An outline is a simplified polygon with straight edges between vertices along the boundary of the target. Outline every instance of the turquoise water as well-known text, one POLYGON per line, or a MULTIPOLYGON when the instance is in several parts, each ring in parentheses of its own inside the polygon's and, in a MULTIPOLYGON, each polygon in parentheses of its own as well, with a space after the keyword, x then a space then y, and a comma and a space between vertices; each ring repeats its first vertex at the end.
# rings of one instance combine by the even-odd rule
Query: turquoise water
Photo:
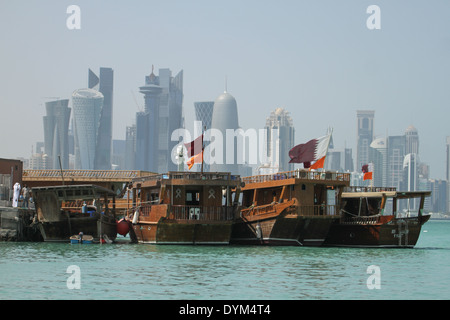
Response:
POLYGON ((235 246, 163 246, 130 244, 125 241, 111 245, 81 245, 38 243, 0 243, 0 299, 95 299, 138 300, 142 299, 235 300, 360 299, 450 299, 450 221, 430 221, 425 224, 415 249, 376 249, 235 246), (372 265, 379 267, 379 289, 368 289, 367 280, 372 274, 367 273, 367 268, 372 265), (67 280, 76 274, 66 271, 72 264, 79 268, 78 279, 67 284, 67 280), (79 284, 81 288, 69 289, 70 284, 79 284))

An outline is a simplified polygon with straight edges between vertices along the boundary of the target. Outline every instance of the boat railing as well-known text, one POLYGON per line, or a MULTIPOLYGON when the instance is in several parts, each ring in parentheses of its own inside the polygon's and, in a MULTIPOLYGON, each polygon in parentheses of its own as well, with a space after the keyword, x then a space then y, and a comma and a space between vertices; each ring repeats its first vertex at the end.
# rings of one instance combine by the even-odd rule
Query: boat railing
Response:
MULTIPOLYGON (((75 212, 77 211, 81 212, 83 208, 83 206, 86 206, 90 211, 99 209, 101 211, 107 208, 104 202, 105 201, 97 200, 69 200, 67 201, 63 201, 61 204, 61 210, 66 210, 75 212)), ((112 206, 108 206, 108 210, 112 210, 112 206)))
POLYGON ((152 180, 173 179, 201 180, 223 180, 227 181, 230 180, 234 180, 238 181, 241 177, 237 175, 233 175, 228 172, 202 172, 204 173, 198 172, 178 172, 170 172, 163 174, 154 174, 143 177, 139 179, 148 181, 152 180))
MULTIPOLYGON (((301 216, 316 216, 337 215, 337 209, 336 205, 301 205, 297 207, 297 214, 301 216)), ((275 211, 275 207, 274 207, 276 203, 272 203, 265 205, 259 206, 246 208, 241 210, 243 216, 255 215, 259 215, 275 211)))
POLYGON ((268 204, 260 206, 253 206, 241 210, 241 216, 245 217, 247 216, 260 215, 272 212, 276 211, 275 210, 274 205, 276 204, 274 203, 270 203, 272 204, 268 204))
POLYGON ((343 192, 381 192, 396 191, 396 188, 394 187, 378 187, 360 186, 350 186, 344 188, 343 192))
POLYGON ((298 214, 304 216, 319 216, 336 215, 337 213, 336 205, 302 205, 298 207, 299 209, 298 214))
POLYGON ((241 178, 246 184, 255 183, 260 183, 270 181, 289 179, 296 178, 294 179, 317 180, 323 180, 346 181, 350 181, 350 173, 328 172, 321 172, 305 170, 296 170, 292 171, 282 172, 272 174, 260 175, 245 177, 241 178))
POLYGON ((179 205, 171 205, 171 213, 169 218, 173 219, 186 220, 196 220, 219 221, 226 221, 233 220, 234 218, 235 207, 229 206, 217 206, 179 205))

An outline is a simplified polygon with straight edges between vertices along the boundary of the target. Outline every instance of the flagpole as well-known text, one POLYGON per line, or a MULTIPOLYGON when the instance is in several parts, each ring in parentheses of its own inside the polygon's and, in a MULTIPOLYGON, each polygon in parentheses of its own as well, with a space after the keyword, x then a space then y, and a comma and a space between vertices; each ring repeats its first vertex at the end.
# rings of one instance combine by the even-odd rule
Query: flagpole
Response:
POLYGON ((205 125, 202 129, 202 149, 201 153, 202 152, 201 156, 202 160, 201 165, 201 173, 203 176, 204 160, 204 131, 206 131, 206 127, 205 125))
POLYGON ((326 167, 326 163, 328 158, 327 154, 328 156, 328 151, 332 136, 333 130, 333 128, 331 128, 330 136, 328 141, 327 148, 325 155, 325 159, 323 169, 322 167, 323 171, 327 170, 325 169, 326 167))
POLYGON ((370 183, 371 191, 373 191, 374 183, 374 163, 372 162, 370 163, 372 168, 370 168, 372 173, 372 178, 370 183))

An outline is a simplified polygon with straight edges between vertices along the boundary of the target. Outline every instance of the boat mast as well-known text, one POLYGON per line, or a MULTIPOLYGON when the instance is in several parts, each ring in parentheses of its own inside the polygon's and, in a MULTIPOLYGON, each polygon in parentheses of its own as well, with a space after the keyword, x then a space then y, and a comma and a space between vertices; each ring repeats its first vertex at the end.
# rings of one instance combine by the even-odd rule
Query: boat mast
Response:
POLYGON ((370 181, 370 187, 373 192, 374 182, 374 175, 375 177, 374 171, 374 167, 375 167, 373 162, 372 161, 369 165, 369 171, 373 172, 372 173, 372 179, 370 181))
POLYGON ((184 170, 184 159, 183 146, 179 146, 178 149, 178 170, 179 172, 183 172, 184 170))
POLYGON ((59 154, 58 156, 60 169, 62 182, 63 187, 65 185, 64 180, 63 171, 61 162, 61 158, 59 154))
POLYGON ((202 158, 201 167, 201 174, 203 174, 204 162, 204 132, 206 131, 206 127, 205 125, 202 129, 202 149, 201 153, 202 151, 201 160, 202 158))
POLYGON ((330 137, 328 141, 327 147, 325 155, 326 155, 325 157, 324 164, 322 170, 324 173, 326 170, 326 165, 328 152, 330 143, 332 138, 333 128, 331 127, 332 128, 328 128, 327 132, 328 130, 330 137))

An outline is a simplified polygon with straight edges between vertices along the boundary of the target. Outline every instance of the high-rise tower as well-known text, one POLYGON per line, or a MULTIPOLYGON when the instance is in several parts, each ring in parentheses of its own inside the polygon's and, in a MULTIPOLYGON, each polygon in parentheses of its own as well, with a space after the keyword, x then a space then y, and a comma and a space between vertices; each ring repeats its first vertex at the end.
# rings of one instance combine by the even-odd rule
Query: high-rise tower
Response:
MULTIPOLYGON (((209 149, 216 154, 211 156, 210 170, 212 172, 230 172, 233 174, 239 174, 239 169, 237 161, 237 140, 234 133, 239 127, 237 105, 235 98, 229 93, 225 91, 214 101, 213 116, 212 114, 211 128, 220 131, 222 140, 214 144, 217 147, 221 147, 220 150, 211 150, 215 148, 209 149), (231 134, 227 135, 227 129, 231 134)), ((219 137, 215 135, 214 139, 218 139, 219 137)), ((211 147, 215 141, 211 141, 211 147)))
POLYGON ((388 150, 387 139, 380 137, 381 138, 374 139, 370 145, 369 158, 369 162, 373 162, 374 166, 373 181, 373 185, 377 187, 383 187, 387 186, 388 178, 388 150))
POLYGON ((406 142, 406 148, 405 153, 408 154, 412 153, 415 154, 419 154, 419 141, 418 130, 412 125, 407 128, 405 132, 406 142))
POLYGON ((89 68, 89 74, 88 81, 89 89, 93 89, 98 91, 102 94, 104 98, 100 116, 98 132, 96 144, 96 153, 94 165, 94 168, 100 170, 111 170, 112 136, 113 106, 113 83, 114 73, 112 68, 102 68, 100 70, 100 77, 97 77, 93 71, 89 68))
MULTIPOLYGON (((194 131, 194 135, 198 135, 202 132, 210 132, 207 130, 211 129, 212 118, 214 107, 214 101, 203 101, 199 102, 194 102, 195 116, 197 121, 201 123, 201 127, 193 129, 199 131, 194 131)), ((203 166, 203 169, 206 173, 210 171, 209 159, 209 155, 205 155, 203 166)), ((210 137, 205 136, 204 143, 205 148, 208 143, 207 141, 210 137)))
POLYGON ((94 166, 96 153, 100 120, 104 97, 101 92, 91 89, 79 89, 74 92, 72 96, 73 118, 75 149, 75 169, 91 170, 96 168, 94 166))
POLYGON ((267 156, 269 160, 269 166, 276 172, 289 171, 293 170, 294 166, 293 164, 289 164, 290 159, 288 151, 294 147, 294 143, 295 131, 292 118, 288 112, 282 108, 278 108, 274 111, 273 111, 267 119, 265 128, 266 134, 266 144, 267 156))
POLYGON ((446 212, 450 212, 450 136, 447 136, 446 139, 446 177, 447 185, 446 204, 446 212))
POLYGON ((162 173, 177 170, 177 165, 173 162, 172 152, 179 141, 171 141, 172 133, 177 129, 184 127, 184 122, 182 109, 183 93, 183 71, 181 71, 173 78, 170 69, 159 69, 159 75, 155 76, 153 68, 151 74, 145 78, 145 85, 139 88, 141 93, 144 94, 145 110, 136 114, 136 169, 162 173))
POLYGON ((204 101, 200 102, 194 102, 195 113, 196 115, 196 120, 202 122, 202 126, 203 130, 206 126, 206 130, 211 128, 212 118, 214 105, 214 101, 204 101))
POLYGON ((372 142, 373 138, 373 129, 374 111, 366 110, 357 110, 357 155, 356 170, 360 171, 363 165, 368 164, 369 160, 369 147, 372 142))
POLYGON ((388 147, 387 151, 387 162, 388 166, 387 173, 388 176, 387 183, 389 187, 394 187, 400 190, 402 186, 403 176, 403 164, 405 155, 406 145, 406 141, 405 134, 401 136, 389 136, 387 139, 387 143, 388 147))
POLYGON ((63 100, 59 100, 47 102, 45 103, 46 109, 46 116, 43 117, 44 125, 44 151, 50 159, 52 169, 59 169, 59 158, 60 156, 62 169, 69 169, 69 141, 68 137, 69 123, 71 110, 68 106, 69 102, 68 98, 63 100))

